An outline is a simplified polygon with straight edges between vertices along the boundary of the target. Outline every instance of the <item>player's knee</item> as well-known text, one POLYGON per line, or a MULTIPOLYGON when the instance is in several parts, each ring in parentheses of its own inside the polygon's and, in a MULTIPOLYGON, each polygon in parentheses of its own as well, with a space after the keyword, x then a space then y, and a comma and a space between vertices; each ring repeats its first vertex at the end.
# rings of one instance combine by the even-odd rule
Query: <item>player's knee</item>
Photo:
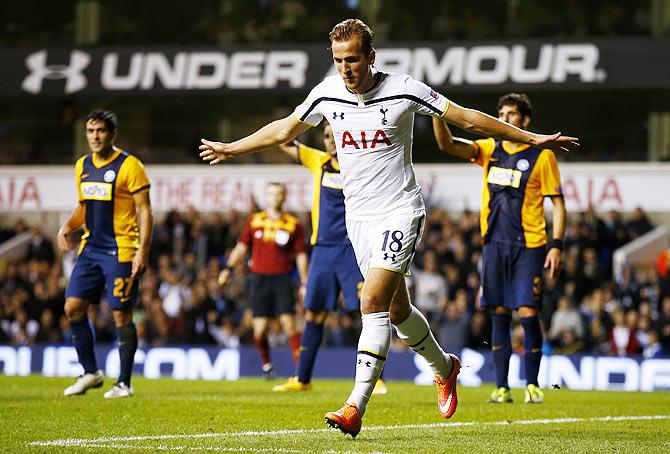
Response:
POLYGON ((116 326, 119 327, 127 325, 132 322, 132 310, 125 311, 117 310, 113 310, 113 316, 116 326))
POLYGON ((378 293, 372 292, 364 292, 361 298, 361 312, 364 314, 378 312, 384 312, 389 311, 390 305, 390 301, 384 299, 382 295, 378 293))
POLYGON ((533 307, 525 306, 521 306, 519 309, 519 317, 524 318, 533 317, 537 315, 538 313, 537 309, 533 307))
POLYGON ((493 314, 506 315, 511 315, 511 311, 510 311, 506 308, 502 306, 498 306, 496 307, 492 307, 491 310, 492 315, 493 314))
POLYGON ((316 311, 307 310, 305 313, 305 319, 310 322, 318 324, 323 324, 329 312, 325 311, 316 311))
POLYGON ((392 304, 390 310, 390 319, 392 324, 397 325, 403 322, 408 319, 411 314, 412 310, 410 305, 402 305, 392 304))
POLYGON ((64 306, 64 312, 66 316, 69 321, 82 319, 86 315, 87 307, 88 305, 82 300, 78 299, 74 299, 68 298, 64 306))

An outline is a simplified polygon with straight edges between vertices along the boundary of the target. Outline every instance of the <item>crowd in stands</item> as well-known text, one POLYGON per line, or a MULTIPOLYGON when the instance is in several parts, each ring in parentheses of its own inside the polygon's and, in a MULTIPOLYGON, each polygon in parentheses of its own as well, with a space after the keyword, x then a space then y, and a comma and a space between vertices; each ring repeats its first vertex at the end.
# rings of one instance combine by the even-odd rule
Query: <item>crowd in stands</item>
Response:
MULTIPOLYGON (((552 2, 471 0, 463 1, 426 0, 414 3, 401 0, 387 0, 380 2, 353 0, 332 0, 328 2, 310 2, 301 0, 204 1, 195 9, 190 3, 173 0, 143 0, 141 7, 125 2, 113 2, 106 5, 101 16, 105 24, 93 44, 99 46, 134 45, 215 45, 321 42, 325 39, 324 33, 343 18, 358 17, 374 27, 379 44, 386 41, 523 38, 535 37, 636 36, 651 34, 653 14, 652 2, 629 0, 592 0, 588 2, 565 0, 552 2), (159 16, 154 13, 160 11, 170 12, 159 16), (556 16, 566 20, 557 21, 556 16)), ((0 29, 0 40, 7 46, 70 46, 77 43, 78 10, 73 6, 59 8, 57 12, 44 8, 36 10, 30 2, 8 0, 4 12, 6 25, 0 29)))
MULTIPOLYGON (((652 229, 652 225, 640 209, 626 217, 614 211, 601 215, 589 210, 570 217, 565 238, 564 268, 557 279, 545 278, 541 316, 544 329, 545 353, 590 353, 602 355, 641 355, 648 358, 670 354, 670 276, 655 268, 624 268, 620 276, 612 276, 612 255, 616 248, 652 229)), ((230 348, 252 343, 251 316, 246 296, 247 272, 244 265, 238 266, 229 282, 222 288, 217 281, 228 251, 234 246, 247 213, 230 212, 223 214, 205 215, 192 209, 185 212, 171 212, 156 222, 150 254, 150 266, 140 282, 138 302, 134 317, 142 347, 162 346, 172 344, 207 344, 230 348)), ((423 240, 418 248, 411 276, 407 278, 414 302, 427 316, 441 344, 451 352, 465 348, 490 348, 490 318, 488 313, 480 310, 478 298, 481 245, 478 213, 467 211, 455 216, 440 209, 429 212, 423 240)), ((76 255, 74 251, 61 257, 39 228, 18 224, 1 229, 4 239, 24 230, 32 232, 27 254, 23 259, 0 261, 0 344, 70 343, 69 325, 63 313, 64 291, 76 255)), ((340 311, 327 319, 324 343, 328 346, 356 346, 360 327, 360 315, 340 311)), ((115 334, 111 312, 104 303, 91 307, 89 315, 99 342, 113 342, 115 334)), ((272 347, 285 347, 288 342, 277 323, 272 328, 269 341, 272 347)), ((516 322, 513 326, 513 348, 518 354, 523 352, 523 328, 516 322)), ((395 338, 394 348, 405 348, 402 342, 395 338)), ((301 321, 303 312, 299 304, 298 314, 301 321)))

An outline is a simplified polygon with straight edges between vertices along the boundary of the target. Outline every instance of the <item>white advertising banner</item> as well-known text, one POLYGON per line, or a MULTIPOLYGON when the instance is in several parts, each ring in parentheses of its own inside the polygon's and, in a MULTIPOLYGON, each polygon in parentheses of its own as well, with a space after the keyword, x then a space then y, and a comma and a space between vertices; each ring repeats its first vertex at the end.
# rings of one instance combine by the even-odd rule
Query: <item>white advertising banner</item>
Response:
MULTIPOLYGON (((152 205, 155 211, 183 210, 191 206, 200 211, 208 212, 233 210, 248 211, 255 200, 260 206, 264 205, 264 186, 271 181, 282 181, 288 185, 288 209, 295 211, 310 211, 312 195, 312 176, 307 170, 297 165, 223 165, 215 167, 192 165, 159 166, 146 166, 151 182, 152 205)), ((609 163, 583 164, 565 163, 560 165, 564 192, 568 211, 582 211, 592 204, 597 211, 617 210, 626 213, 640 206, 648 212, 670 212, 670 164, 652 163, 609 163)), ((68 212, 76 205, 76 193, 74 179, 74 166, 2 166, 0 170, 0 212, 68 212)), ((465 208, 479 211, 482 180, 481 169, 473 164, 420 164, 415 166, 426 203, 431 207, 439 207, 459 211, 465 208)))
MULTIPOLYGON (((581 355, 543 355, 539 370, 538 381, 541 388, 562 387, 574 390, 643 391, 648 392, 670 389, 670 358, 613 357, 581 355)), ((232 349, 221 349, 215 346, 172 346, 136 350, 133 373, 151 379, 170 377, 177 380, 237 380, 243 377, 258 376, 261 367, 255 349, 249 346, 232 349)), ((19 346, 0 345, 0 374, 7 376, 27 376, 33 373, 48 377, 75 377, 83 372, 75 348, 67 345, 49 345, 19 346)), ((394 352, 393 359, 384 369, 385 378, 392 380, 410 380, 419 385, 433 386, 434 373, 424 358, 411 351, 394 352)), ((491 351, 466 349, 460 353, 461 361, 469 366, 462 368, 458 378, 461 386, 478 387, 495 380, 491 351)), ((343 367, 355 354, 355 350, 344 348, 325 348, 316 360, 317 377, 347 379, 353 378, 353 368, 343 367)), ((96 346, 96 353, 101 368, 108 377, 119 376, 119 351, 109 344, 96 346)), ((522 369, 523 358, 515 354, 510 359, 509 382, 510 388, 523 388, 527 384, 522 369)), ((272 356, 278 375, 289 375, 295 369, 289 349, 277 349, 272 356)))

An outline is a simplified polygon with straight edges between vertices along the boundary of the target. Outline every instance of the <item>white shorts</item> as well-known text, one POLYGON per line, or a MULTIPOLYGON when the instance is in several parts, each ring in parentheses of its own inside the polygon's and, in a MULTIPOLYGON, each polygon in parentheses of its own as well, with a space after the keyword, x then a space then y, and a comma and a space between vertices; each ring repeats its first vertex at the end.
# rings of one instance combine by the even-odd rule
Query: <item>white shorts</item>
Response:
POLYGON ((400 273, 404 275, 409 275, 409 268, 424 229, 425 213, 410 217, 400 217, 396 216, 367 221, 346 220, 347 231, 355 253, 358 265, 363 276, 365 278, 369 269, 378 268, 400 273))

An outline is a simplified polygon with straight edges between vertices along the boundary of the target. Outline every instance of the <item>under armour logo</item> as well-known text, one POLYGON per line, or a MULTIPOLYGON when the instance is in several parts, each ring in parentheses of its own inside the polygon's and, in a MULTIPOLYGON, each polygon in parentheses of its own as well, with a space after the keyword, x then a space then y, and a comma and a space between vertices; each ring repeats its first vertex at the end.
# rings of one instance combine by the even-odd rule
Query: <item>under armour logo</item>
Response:
POLYGON ((390 256, 392 262, 396 260, 396 254, 389 254, 385 252, 384 255, 384 260, 388 260, 390 256))
POLYGON ((91 58, 88 53, 78 50, 73 50, 70 55, 70 59, 68 65, 47 65, 47 50, 42 50, 29 55, 26 59, 26 68, 32 72, 22 81, 22 88, 29 93, 38 94, 41 92, 44 79, 54 80, 59 79, 66 79, 65 94, 70 94, 81 90, 85 88, 87 84, 86 76, 83 74, 83 70, 89 65, 91 58))
POLYGON ((383 117, 381 121, 382 125, 386 125, 388 124, 388 120, 386 118, 386 114, 388 111, 388 109, 384 109, 383 105, 380 109, 381 114, 382 112, 383 117))
POLYGON ((340 112, 339 114, 337 112, 333 112, 333 120, 337 120, 338 116, 339 116, 339 119, 342 120, 344 119, 344 112, 340 112))

